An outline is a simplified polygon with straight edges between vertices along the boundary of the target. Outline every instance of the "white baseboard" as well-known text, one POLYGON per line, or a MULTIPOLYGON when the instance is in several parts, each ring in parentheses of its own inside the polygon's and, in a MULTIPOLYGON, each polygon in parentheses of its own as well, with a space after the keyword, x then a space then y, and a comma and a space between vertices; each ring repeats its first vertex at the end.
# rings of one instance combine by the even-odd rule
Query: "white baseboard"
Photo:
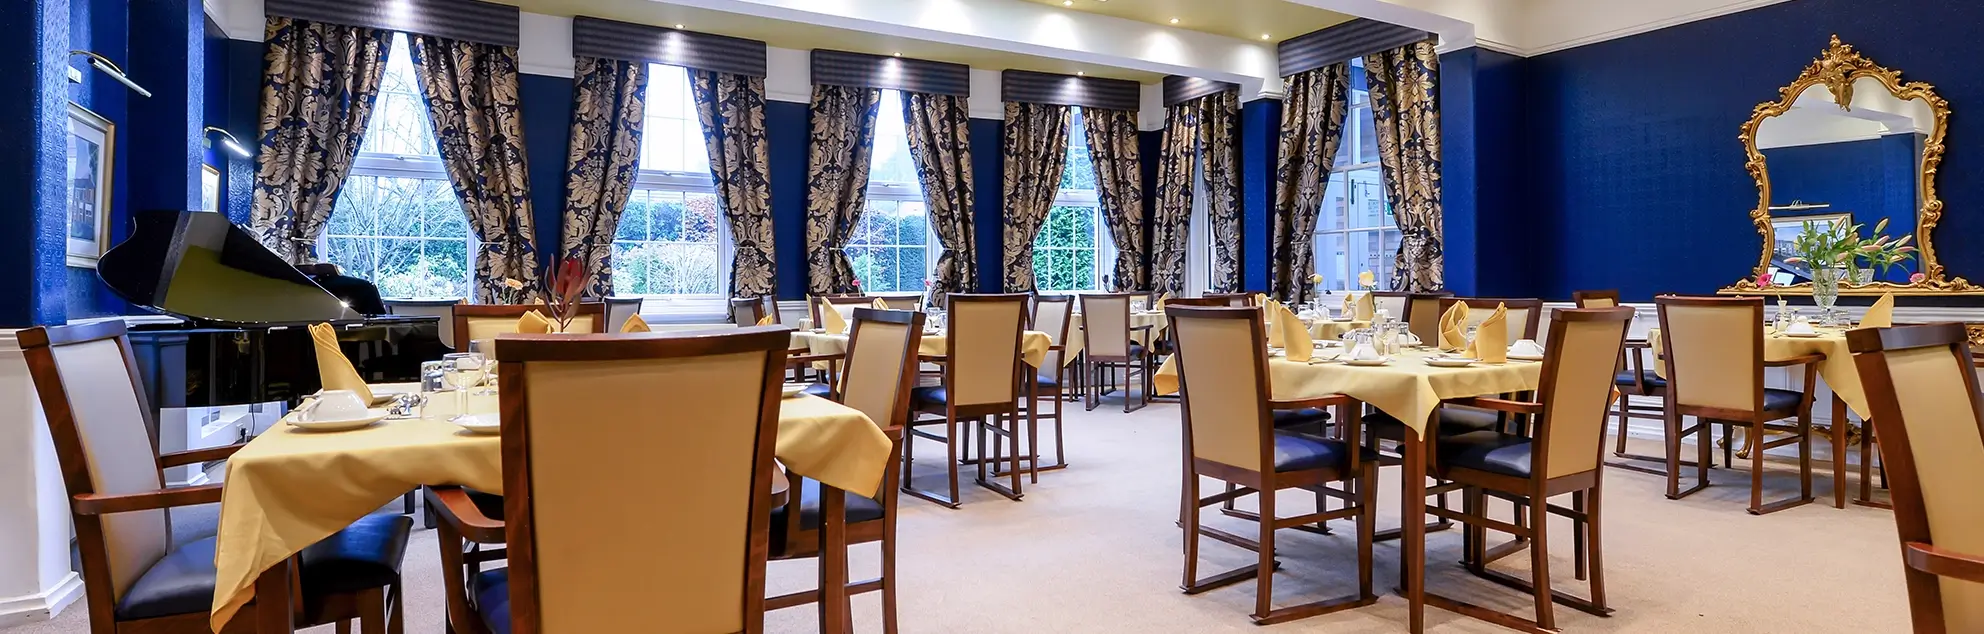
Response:
POLYGON ((82 597, 84 588, 80 575, 75 572, 71 572, 52 588, 44 593, 4 599, 0 599, 0 629, 50 620, 82 597))

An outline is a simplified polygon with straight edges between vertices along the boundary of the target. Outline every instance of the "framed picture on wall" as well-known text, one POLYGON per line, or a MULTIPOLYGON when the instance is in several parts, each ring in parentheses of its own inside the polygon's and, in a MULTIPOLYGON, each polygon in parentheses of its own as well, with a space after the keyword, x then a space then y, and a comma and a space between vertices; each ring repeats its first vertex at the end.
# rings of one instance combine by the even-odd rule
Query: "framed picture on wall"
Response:
POLYGON ((109 214, 111 203, 111 183, 114 154, 114 123, 72 102, 69 107, 69 136, 67 158, 66 221, 66 263, 72 267, 95 268, 98 260, 108 245, 110 235, 109 214))
POLYGON ((202 165, 201 188, 201 205, 200 210, 205 211, 218 212, 220 205, 221 175, 218 169, 210 165, 202 165))

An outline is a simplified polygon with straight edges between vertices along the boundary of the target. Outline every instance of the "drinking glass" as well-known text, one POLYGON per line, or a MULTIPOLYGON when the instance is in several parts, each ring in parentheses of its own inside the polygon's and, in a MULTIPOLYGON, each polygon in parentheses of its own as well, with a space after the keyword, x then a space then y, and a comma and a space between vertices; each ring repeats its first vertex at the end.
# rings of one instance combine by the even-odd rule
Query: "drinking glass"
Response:
POLYGON ((440 361, 429 361, 420 363, 419 375, 421 380, 421 393, 430 394, 446 390, 444 364, 440 361))
MULTIPOLYGON (((494 346, 494 340, 470 340, 469 345, 469 352, 483 361, 483 376, 487 379, 493 379, 495 370, 494 363, 488 360, 488 353, 494 346)), ((473 395, 484 396, 491 395, 496 393, 491 381, 486 380, 481 383, 481 387, 475 391, 473 395)))
POLYGON ((484 359, 480 353, 453 353, 444 355, 442 360, 446 383, 456 390, 457 417, 467 414, 469 392, 482 380, 484 359))

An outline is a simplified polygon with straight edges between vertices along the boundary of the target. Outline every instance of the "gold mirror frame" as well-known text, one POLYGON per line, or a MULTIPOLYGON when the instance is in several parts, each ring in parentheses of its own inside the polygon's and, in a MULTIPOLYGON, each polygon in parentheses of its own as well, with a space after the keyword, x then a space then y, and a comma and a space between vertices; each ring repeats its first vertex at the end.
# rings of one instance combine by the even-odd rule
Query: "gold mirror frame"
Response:
POLYGON ((1914 235, 1919 248, 1919 272, 1926 276, 1922 282, 1907 284, 1877 282, 1861 285, 1840 284, 1840 295, 1876 295, 1890 292, 1903 295, 1984 294, 1984 287, 1977 287, 1961 277, 1948 278, 1937 258, 1931 236, 1943 213, 1943 204, 1936 190, 1936 176, 1944 153, 1949 105, 1928 82, 1903 82, 1900 72, 1876 64, 1834 35, 1827 50, 1810 64, 1794 82, 1780 90, 1780 100, 1758 104, 1739 135, 1747 156, 1746 168, 1756 182, 1760 200, 1750 216, 1763 241, 1759 263, 1749 276, 1720 291, 1725 294, 1810 294, 1813 286, 1809 283, 1762 288, 1756 283, 1757 276, 1766 274, 1770 264, 1775 238, 1770 212, 1771 190, 1765 158, 1756 143, 1757 134, 1764 120, 1787 113, 1801 94, 1814 85, 1825 85, 1838 104, 1851 104, 1855 80, 1866 76, 1875 79, 1900 101, 1922 99, 1933 113, 1934 127, 1923 145, 1919 174, 1921 198, 1914 235))

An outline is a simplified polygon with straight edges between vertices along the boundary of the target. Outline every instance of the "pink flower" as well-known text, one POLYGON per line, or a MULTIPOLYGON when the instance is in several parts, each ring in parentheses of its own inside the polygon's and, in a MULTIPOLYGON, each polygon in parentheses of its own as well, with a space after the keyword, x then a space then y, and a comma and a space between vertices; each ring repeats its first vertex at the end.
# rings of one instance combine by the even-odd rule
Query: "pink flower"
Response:
POLYGON ((1911 284, 1920 284, 1926 280, 1926 274, 1918 272, 1910 276, 1909 280, 1911 284))
POLYGON ((1756 285, 1760 288, 1768 288, 1772 286, 1772 280, 1768 274, 1760 274, 1756 276, 1756 285))

